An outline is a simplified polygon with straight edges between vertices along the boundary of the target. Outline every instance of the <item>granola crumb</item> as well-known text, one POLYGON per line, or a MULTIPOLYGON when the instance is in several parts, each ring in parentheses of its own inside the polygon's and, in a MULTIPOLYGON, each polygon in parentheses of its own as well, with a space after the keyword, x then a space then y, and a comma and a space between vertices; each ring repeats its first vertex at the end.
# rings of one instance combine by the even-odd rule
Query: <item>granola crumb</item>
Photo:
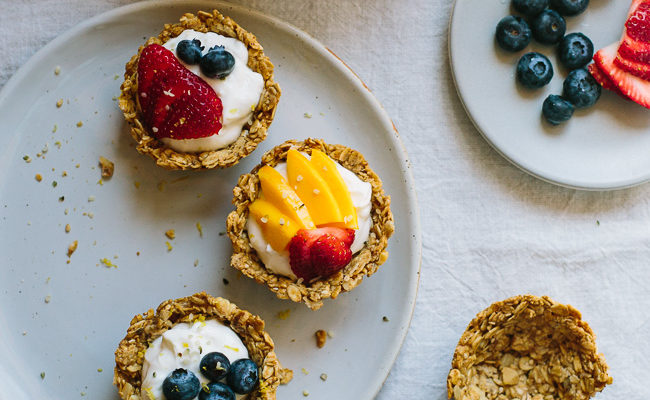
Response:
POLYGON ((224 231, 220 232, 217 234, 220 236, 224 236, 228 233, 224 231))
POLYGON ((175 237, 175 233, 174 229, 170 229, 166 231, 165 234, 170 240, 173 240, 175 237))
POLYGON ((286 310, 278 312, 277 315, 278 318, 282 320, 286 320, 290 315, 291 309, 286 309, 286 310))
POLYGON ((42 175, 37 173, 35 176, 35 179, 37 182, 41 182, 43 178, 42 179, 42 175))
POLYGON ((51 299, 51 297, 52 296, 48 295, 44 298, 44 302, 47 303, 45 304, 50 303, 51 299))
POLYGON ((61 71, 61 67, 57 65, 54 70, 54 74, 58 76, 59 75, 61 71))
POLYGON ((203 233, 202 226, 200 222, 197 222, 196 225, 196 227, 199 233, 200 237, 203 237, 203 233))
POLYGON ((65 228, 65 232, 68 233, 69 233, 71 229, 70 224, 66 224, 65 228))
POLYGON ((323 373, 320 375, 320 379, 323 381, 326 381, 327 379, 327 374, 323 373))
POLYGON ((101 168, 101 177, 104 178, 109 179, 113 176, 114 170, 114 163, 106 158, 100 155, 99 160, 99 164, 101 168))
POLYGON ((327 331, 327 336, 330 338, 334 338, 334 333, 331 331, 327 331))
POLYGON ((78 240, 74 240, 68 247, 67 255, 69 259, 71 256, 76 250, 78 246, 78 240))
POLYGON ((166 241, 165 243, 167 247, 167 251, 169 252, 172 251, 173 248, 169 241, 166 241))
POLYGON ((163 191, 165 187, 166 181, 162 180, 163 181, 158 182, 157 187, 158 190, 162 192, 163 191))
POLYGON ((194 267, 197 267, 199 264, 199 259, 195 259, 194 264, 193 263, 194 267))
POLYGON ((309 396, 309 392, 307 390, 303 390, 302 394, 303 394, 304 397, 308 397, 309 396))
POLYGON ((82 121, 78 121, 76 124, 77 127, 81 127, 83 126, 83 122, 82 121))
POLYGON ((106 258, 102 258, 101 260, 100 258, 100 263, 101 263, 108 268, 117 268, 119 267, 110 260, 111 259, 106 258))
POLYGON ((102 179, 100 178, 97 183, 98 184, 101 186, 103 186, 103 182, 104 183, 102 179))
POLYGON ((56 106, 58 108, 62 107, 63 103, 63 99, 62 98, 58 100, 57 99, 56 106))
POLYGON ((323 348, 325 344, 327 339, 327 335, 326 331, 322 330, 318 330, 315 332, 316 344, 318 348, 323 348))
POLYGON ((67 171, 64 170, 62 173, 62 177, 67 177, 68 175, 67 171))
POLYGON ((387 316, 383 316, 382 319, 383 322, 389 322, 389 320, 387 316))

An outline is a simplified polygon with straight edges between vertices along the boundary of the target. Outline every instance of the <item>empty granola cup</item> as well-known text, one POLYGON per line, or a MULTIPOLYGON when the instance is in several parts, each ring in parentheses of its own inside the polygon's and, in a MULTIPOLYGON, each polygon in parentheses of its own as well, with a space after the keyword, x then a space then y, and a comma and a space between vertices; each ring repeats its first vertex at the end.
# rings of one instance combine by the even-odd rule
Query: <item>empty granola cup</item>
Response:
POLYGON ((476 400, 480 399, 499 400, 517 399, 526 400, 586 400, 612 382, 604 356, 598 353, 593 332, 586 322, 582 320, 580 312, 571 306, 557 303, 549 298, 524 295, 514 297, 495 303, 477 315, 470 323, 461 337, 455 351, 447 381, 448 398, 458 400, 476 400))
POLYGON ((242 358, 249 358, 257 365, 259 380, 252 391, 244 396, 243 400, 275 400, 277 385, 289 383, 293 375, 291 370, 282 368, 274 351, 274 342, 264 330, 264 321, 223 298, 211 296, 202 292, 183 298, 168 300, 159 305, 155 312, 151 309, 142 315, 138 314, 132 320, 125 336, 121 341, 115 353, 116 364, 113 383, 117 386, 120 397, 124 400, 153 400, 163 398, 161 393, 164 379, 175 368, 194 368, 196 375, 200 377, 198 362, 189 363, 186 361, 197 359, 212 351, 230 352, 242 358), (179 326, 190 335, 178 334, 179 330, 175 330, 175 336, 163 336, 179 326), (162 384, 152 388, 148 383, 153 375, 162 384), (174 350, 179 351, 177 361, 169 362, 176 357, 174 350), (163 362, 155 365, 156 357, 160 357, 163 362), (238 348, 234 343, 243 343, 244 348, 238 348), (219 347, 224 350, 215 350, 205 346, 219 347))

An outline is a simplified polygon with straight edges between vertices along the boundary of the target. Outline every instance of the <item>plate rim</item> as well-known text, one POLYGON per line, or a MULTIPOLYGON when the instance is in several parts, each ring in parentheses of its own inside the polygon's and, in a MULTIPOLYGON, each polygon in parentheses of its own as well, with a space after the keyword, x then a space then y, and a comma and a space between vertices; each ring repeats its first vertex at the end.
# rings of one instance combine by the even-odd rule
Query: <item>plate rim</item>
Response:
POLYGON ((469 108, 464 99, 462 91, 458 84, 452 47, 452 34, 454 22, 456 14, 456 7, 459 2, 465 0, 454 0, 448 24, 447 50, 452 79, 457 94, 461 104, 467 116, 481 136, 497 153, 511 164, 520 170, 544 182, 559 186, 564 188, 585 191, 600 192, 622 190, 632 188, 650 182, 650 170, 642 178, 624 181, 619 184, 584 185, 568 180, 563 181, 559 179, 554 179, 534 171, 530 168, 520 164, 510 157, 492 141, 475 120, 469 108))
MULTIPOLYGON (((329 58, 339 71, 360 88, 359 92, 374 109, 385 129, 387 137, 393 148, 398 149, 395 153, 400 163, 401 174, 407 189, 405 195, 408 200, 408 208, 411 213, 406 215, 413 230, 409 235, 411 243, 406 248, 413 251, 410 264, 415 268, 408 273, 415 275, 409 279, 407 308, 400 322, 404 324, 397 329, 399 333, 392 342, 391 350, 384 353, 389 363, 379 366, 377 373, 365 392, 369 400, 374 398, 378 395, 387 379, 404 343, 410 327, 416 304, 422 265, 422 235, 420 221, 420 213, 410 159, 395 124, 379 101, 359 76, 345 62, 326 46, 306 32, 279 18, 245 6, 221 0, 194 0, 184 3, 173 0, 146 0, 111 9, 84 20, 64 31, 35 52, 10 78, 0 90, 0 104, 9 100, 7 96, 16 90, 36 64, 51 53, 53 49, 73 37, 110 19, 114 19, 122 15, 154 7, 176 7, 184 9, 188 12, 195 12, 194 8, 201 3, 205 8, 218 9, 227 15, 226 9, 235 10, 269 22, 276 28, 291 33, 318 52, 322 57, 329 58)), ((12 146, 7 146, 0 161, 0 167, 9 162, 12 157, 5 157, 13 151, 12 146)), ((0 190, 4 186, 1 174, 0 179, 0 190)), ((14 132, 9 131, 9 135, 16 137, 14 132)))

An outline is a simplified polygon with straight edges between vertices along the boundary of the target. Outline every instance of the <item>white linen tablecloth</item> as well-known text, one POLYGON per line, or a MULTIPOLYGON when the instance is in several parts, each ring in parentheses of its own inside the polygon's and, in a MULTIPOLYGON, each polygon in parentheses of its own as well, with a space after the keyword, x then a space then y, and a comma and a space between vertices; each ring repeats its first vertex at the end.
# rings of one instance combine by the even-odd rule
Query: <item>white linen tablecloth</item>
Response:
MULTIPOLYGON (((650 318, 644 315, 650 304, 648 289, 650 278, 650 185, 614 192, 583 192, 556 187, 526 175, 499 156, 479 135, 462 108, 451 77, 447 49, 447 30, 452 0, 239 0, 234 1, 284 20, 308 32, 339 55, 367 84, 396 123, 411 158, 419 202, 424 245, 419 295, 409 334, 378 399, 446 399, 445 383, 455 345, 469 321, 490 303, 518 294, 548 295, 558 301, 576 306, 595 331, 599 348, 605 355, 615 383, 597 396, 601 399, 634 399, 650 397, 650 369, 647 364, 650 339, 650 318)), ((123 0, 0 0, 0 87, 41 47, 80 21, 131 1, 123 0)))

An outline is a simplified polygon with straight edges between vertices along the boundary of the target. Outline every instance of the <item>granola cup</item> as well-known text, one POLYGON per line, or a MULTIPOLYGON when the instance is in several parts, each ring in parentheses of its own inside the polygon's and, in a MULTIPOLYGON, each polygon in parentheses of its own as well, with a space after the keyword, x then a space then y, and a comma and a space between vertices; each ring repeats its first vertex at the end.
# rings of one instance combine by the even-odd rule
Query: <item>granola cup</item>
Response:
POLYGON ((393 216, 390 209, 390 197, 384 193, 381 180, 371 169, 361 153, 342 145, 328 144, 318 139, 309 138, 304 141, 291 140, 273 148, 263 155, 262 162, 249 173, 241 176, 237 186, 233 189, 235 210, 227 216, 227 232, 233 244, 233 254, 231 258, 231 265, 259 283, 264 284, 280 298, 303 303, 312 310, 318 310, 323 304, 323 299, 337 297, 340 293, 352 290, 362 282, 364 276, 371 276, 388 258, 387 243, 394 230, 393 216), (363 248, 353 256, 349 264, 342 270, 329 277, 310 282, 294 281, 286 277, 275 274, 263 265, 250 243, 246 229, 249 212, 247 207, 261 195, 260 182, 256 172, 264 165, 275 166, 279 163, 286 161, 287 151, 291 148, 310 154, 312 149, 319 149, 344 167, 356 174, 359 179, 372 185, 371 211, 372 225, 368 239, 363 248))
POLYGON ((144 354, 150 343, 177 324, 183 322, 191 322, 202 316, 208 319, 216 319, 228 326, 241 338, 249 353, 250 358, 258 365, 260 380, 259 386, 244 398, 248 400, 276 400, 276 390, 279 384, 286 384, 292 379, 293 371, 282 368, 274 352, 274 342, 264 330, 264 321, 223 298, 213 297, 203 292, 188 297, 166 301, 159 305, 155 313, 152 309, 141 315, 136 315, 131 321, 125 337, 120 343, 115 353, 116 364, 113 382, 117 387, 120 397, 124 400, 148 400, 147 396, 141 393, 141 376, 144 354))
POLYGON ((158 36, 149 38, 127 64, 119 100, 119 106, 131 128, 131 134, 137 143, 138 152, 148 155, 154 159, 157 165, 167 169, 176 170, 226 168, 236 164, 244 157, 248 155, 266 138, 268 129, 273 119, 281 93, 280 87, 273 79, 274 66, 264 52, 256 37, 239 26, 236 22, 215 10, 211 12, 198 11, 196 15, 187 13, 182 16, 179 23, 167 24, 158 36), (253 113, 252 122, 244 126, 242 133, 235 142, 222 149, 197 153, 182 153, 167 147, 160 141, 150 135, 140 117, 140 112, 137 100, 138 87, 137 82, 137 66, 142 49, 151 44, 162 44, 175 37, 189 28, 201 32, 214 32, 224 36, 235 38, 244 43, 248 49, 248 67, 263 76, 264 88, 259 101, 253 113))
POLYGON ((612 382, 604 356, 597 353, 594 333, 586 322, 582 320, 580 312, 571 306, 557 303, 549 298, 527 295, 515 297, 493 304, 473 319, 459 340, 452 362, 452 368, 447 379, 448 397, 457 400, 493 399, 500 400, 516 399, 527 400, 587 400, 612 382))

